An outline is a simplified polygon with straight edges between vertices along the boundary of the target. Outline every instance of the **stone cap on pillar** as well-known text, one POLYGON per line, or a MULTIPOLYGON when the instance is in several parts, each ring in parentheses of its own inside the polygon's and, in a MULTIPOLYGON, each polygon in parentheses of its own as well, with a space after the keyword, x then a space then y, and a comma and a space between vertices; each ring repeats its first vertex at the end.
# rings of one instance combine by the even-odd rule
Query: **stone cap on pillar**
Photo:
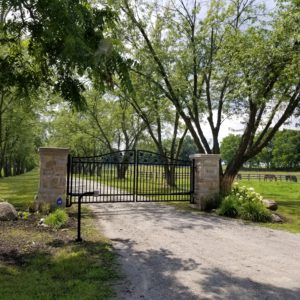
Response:
POLYGON ((219 160, 220 158, 220 154, 193 154, 188 157, 192 160, 197 160, 212 159, 219 160))
POLYGON ((43 154, 55 154, 53 153, 67 154, 69 153, 69 149, 67 148, 51 147, 40 147, 39 150, 40 153, 43 154))

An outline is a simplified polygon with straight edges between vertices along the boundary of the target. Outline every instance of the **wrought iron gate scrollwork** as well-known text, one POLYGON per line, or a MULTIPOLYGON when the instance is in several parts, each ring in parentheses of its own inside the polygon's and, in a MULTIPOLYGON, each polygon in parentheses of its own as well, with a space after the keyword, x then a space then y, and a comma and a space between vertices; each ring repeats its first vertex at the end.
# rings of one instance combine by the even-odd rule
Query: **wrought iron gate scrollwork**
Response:
POLYGON ((170 201, 191 201, 193 189, 193 166, 191 161, 175 160, 149 151, 133 150, 127 151, 119 151, 98 156, 88 157, 73 157, 69 156, 68 165, 67 192, 68 197, 67 204, 69 206, 73 203, 77 203, 77 196, 86 192, 99 191, 99 195, 96 197, 87 196, 82 199, 83 203, 135 202, 170 201))

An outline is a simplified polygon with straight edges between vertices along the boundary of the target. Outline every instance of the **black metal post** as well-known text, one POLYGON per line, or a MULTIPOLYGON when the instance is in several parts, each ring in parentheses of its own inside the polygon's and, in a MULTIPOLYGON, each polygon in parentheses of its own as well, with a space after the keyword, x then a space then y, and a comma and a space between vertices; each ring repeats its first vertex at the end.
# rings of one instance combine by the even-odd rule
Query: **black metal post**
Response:
POLYGON ((70 196, 69 196, 71 192, 72 189, 70 189, 70 184, 71 168, 71 157, 69 153, 68 157, 67 166, 67 193, 66 206, 69 207, 72 205, 70 203, 71 201, 69 197, 72 197, 70 196))
POLYGON ((79 195, 78 196, 78 206, 77 225, 77 237, 76 242, 82 242, 81 233, 81 201, 84 196, 93 196, 94 194, 94 192, 86 192, 79 195))
POLYGON ((137 202, 138 196, 138 181, 137 183, 138 177, 138 151, 134 150, 134 162, 133 179, 133 196, 134 202, 137 202))
POLYGON ((78 220, 77 229, 77 237, 76 242, 80 242, 82 241, 81 234, 81 200, 84 195, 85 194, 81 194, 78 198, 78 209, 77 222, 78 220))

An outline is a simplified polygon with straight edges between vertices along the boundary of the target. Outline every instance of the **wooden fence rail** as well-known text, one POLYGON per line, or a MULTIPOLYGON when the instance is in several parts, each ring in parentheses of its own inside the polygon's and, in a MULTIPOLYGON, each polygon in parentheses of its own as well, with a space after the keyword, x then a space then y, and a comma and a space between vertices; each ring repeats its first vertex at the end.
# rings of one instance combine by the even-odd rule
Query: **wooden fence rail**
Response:
POLYGON ((264 174, 238 173, 236 177, 237 180, 250 180, 269 181, 278 181, 295 182, 299 182, 300 180, 300 176, 284 174, 264 174))

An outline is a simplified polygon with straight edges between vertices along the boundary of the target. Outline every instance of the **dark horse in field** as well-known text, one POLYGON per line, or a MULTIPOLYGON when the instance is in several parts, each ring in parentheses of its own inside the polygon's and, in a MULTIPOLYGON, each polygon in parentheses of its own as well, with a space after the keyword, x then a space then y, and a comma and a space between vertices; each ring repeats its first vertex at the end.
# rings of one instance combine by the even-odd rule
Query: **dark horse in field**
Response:
POLYGON ((277 181, 277 177, 273 174, 265 174, 264 177, 264 181, 268 181, 267 180, 271 181, 275 180, 273 181, 277 181))
POLYGON ((285 177, 286 181, 297 182, 297 177, 294 175, 286 175, 285 177))

